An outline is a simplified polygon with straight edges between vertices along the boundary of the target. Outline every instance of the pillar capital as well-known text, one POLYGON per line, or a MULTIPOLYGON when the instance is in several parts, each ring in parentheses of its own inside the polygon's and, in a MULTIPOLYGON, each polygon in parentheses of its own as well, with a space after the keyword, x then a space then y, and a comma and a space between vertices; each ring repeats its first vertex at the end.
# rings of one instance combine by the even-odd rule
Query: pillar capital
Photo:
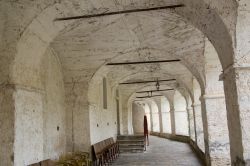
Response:
POLYGON ((190 106, 194 108, 195 107, 201 106, 201 103, 195 102, 197 103, 194 103, 190 106))
POLYGON ((212 94, 205 94, 200 97, 200 100, 202 100, 205 99, 203 100, 212 99, 225 98, 225 97, 224 93, 214 93, 212 94))
POLYGON ((229 75, 231 74, 229 73, 238 72, 242 70, 250 71, 250 65, 242 65, 240 66, 236 64, 233 64, 227 67, 227 68, 222 71, 224 72, 220 74, 219 79, 221 81, 225 80, 225 78, 229 75))

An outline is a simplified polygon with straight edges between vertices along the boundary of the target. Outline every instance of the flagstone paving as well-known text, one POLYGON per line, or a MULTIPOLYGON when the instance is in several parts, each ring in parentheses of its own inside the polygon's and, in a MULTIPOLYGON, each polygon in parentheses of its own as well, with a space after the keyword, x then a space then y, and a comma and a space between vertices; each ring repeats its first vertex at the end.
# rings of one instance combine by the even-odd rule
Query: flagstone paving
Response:
POLYGON ((122 153, 119 157, 113 164, 112 162, 112 166, 201 166, 201 165, 197 157, 188 144, 173 141, 166 139, 153 136, 150 136, 150 146, 147 147, 147 151, 143 153, 122 153))

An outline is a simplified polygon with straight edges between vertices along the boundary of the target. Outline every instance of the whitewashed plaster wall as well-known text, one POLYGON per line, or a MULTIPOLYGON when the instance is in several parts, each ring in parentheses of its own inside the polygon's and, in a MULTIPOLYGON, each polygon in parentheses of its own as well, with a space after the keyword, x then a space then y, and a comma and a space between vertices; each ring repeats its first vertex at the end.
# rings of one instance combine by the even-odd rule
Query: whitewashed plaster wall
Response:
POLYGON ((43 59, 42 64, 42 71, 45 71, 44 77, 45 76, 44 80, 45 90, 45 97, 46 97, 43 114, 43 147, 44 154, 43 159, 53 159, 57 158, 62 154, 66 152, 66 125, 65 120, 66 122, 65 101, 65 95, 63 77, 61 65, 60 61, 57 57, 52 50, 48 49, 43 59))
POLYGON ((27 91, 22 89, 18 89, 15 93, 15 108, 16 106, 15 115, 15 128, 14 151, 14 165, 28 165, 43 160, 43 137, 44 139, 43 124, 44 98, 44 93, 39 93, 35 91, 27 91), (32 137, 34 139, 29 139, 32 137))
POLYGON ((167 98, 166 97, 162 97, 161 100, 161 104, 162 110, 161 108, 162 113, 162 117, 163 129, 163 133, 171 133, 171 123, 170 108, 170 104, 167 98))
POLYGON ((160 132, 160 128, 159 115, 159 111, 156 103, 152 100, 150 102, 150 107, 152 114, 152 120, 153 132, 160 132))
POLYGON ((133 103, 132 106, 132 112, 133 130, 134 134, 140 134, 144 133, 144 119, 145 111, 142 105, 136 104, 138 103, 133 103))
POLYGON ((166 93, 164 93, 164 96, 168 99, 170 107, 170 111, 171 127, 171 134, 175 135, 176 133, 176 128, 175 123, 176 125, 175 120, 175 112, 174 103, 174 99, 175 91, 170 91, 166 93))
POLYGON ((58 158, 61 154, 66 152, 65 118, 64 99, 64 86, 60 62, 51 50, 47 50, 41 65, 41 81, 42 89, 25 88, 25 86, 17 87, 15 94, 15 129, 14 152, 14 165, 27 165, 50 158, 58 158))
POLYGON ((218 54, 210 42, 207 39, 205 43, 205 48, 204 55, 206 59, 206 63, 205 67, 206 71, 206 85, 205 94, 201 98, 204 119, 206 119, 204 129, 205 140, 206 154, 210 156, 210 159, 207 158, 207 163, 213 165, 231 165, 230 154, 229 135, 228 131, 227 114, 224 91, 223 82, 219 80, 219 75, 221 74, 222 68, 218 58, 218 54))
POLYGON ((88 82, 81 82, 73 81, 73 83, 65 83, 65 94, 66 102, 65 100, 66 110, 66 120, 67 132, 66 130, 67 136, 67 151, 70 151, 69 152, 82 150, 83 151, 89 151, 90 149, 90 125, 88 95, 87 97, 88 91, 88 82))
POLYGON ((186 108, 187 104, 185 98, 177 91, 175 91, 174 100, 175 117, 175 121, 176 133, 178 135, 189 135, 188 119, 187 114, 187 110, 186 108))
POLYGON ((96 97, 91 99, 90 108, 91 108, 90 113, 90 132, 91 144, 93 144, 103 140, 107 138, 112 137, 116 140, 117 132, 117 119, 116 104, 115 100, 116 90, 111 87, 108 78, 106 78, 107 82, 107 108, 106 110, 103 106, 103 96, 104 98, 103 89, 103 81, 104 80, 100 79, 99 83, 97 83, 95 87, 96 89, 95 91, 90 93, 96 95, 94 96, 96 97))
POLYGON ((130 93, 129 93, 125 90, 123 88, 119 87, 120 97, 121 119, 122 124, 121 133, 127 135, 125 134, 129 134, 129 130, 130 131, 132 130, 128 128, 130 127, 128 127, 130 122, 129 123, 130 118, 129 120, 129 115, 128 110, 129 112, 129 107, 128 100, 129 102, 130 93))

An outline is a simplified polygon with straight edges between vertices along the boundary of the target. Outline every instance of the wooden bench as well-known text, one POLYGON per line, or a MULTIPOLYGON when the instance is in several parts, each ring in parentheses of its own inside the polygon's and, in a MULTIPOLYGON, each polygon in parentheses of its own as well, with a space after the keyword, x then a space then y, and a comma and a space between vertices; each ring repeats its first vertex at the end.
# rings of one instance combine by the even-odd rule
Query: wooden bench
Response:
POLYGON ((119 156, 120 151, 119 149, 119 145, 115 142, 113 138, 112 137, 107 139, 106 139, 97 143, 92 146, 93 152, 93 157, 94 165, 98 166, 102 166, 107 164, 108 165, 119 156))

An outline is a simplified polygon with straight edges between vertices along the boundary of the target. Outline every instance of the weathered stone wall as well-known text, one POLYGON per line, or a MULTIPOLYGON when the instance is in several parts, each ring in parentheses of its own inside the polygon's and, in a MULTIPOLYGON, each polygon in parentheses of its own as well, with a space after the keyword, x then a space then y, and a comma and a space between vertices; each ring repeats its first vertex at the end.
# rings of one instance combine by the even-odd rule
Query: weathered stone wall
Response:
POLYGON ((107 138, 112 137, 116 140, 117 132, 117 115, 115 98, 116 96, 116 89, 111 87, 108 78, 106 78, 107 82, 107 108, 106 110, 103 106, 103 85, 102 78, 97 84, 96 89, 94 92, 90 92, 91 94, 95 93, 96 97, 95 99, 95 103, 93 103, 93 100, 91 100, 89 122, 90 120, 90 136, 91 144, 101 141, 107 138))
POLYGON ((14 161, 14 139, 15 127, 14 129, 15 121, 15 114, 14 95, 15 89, 13 86, 7 85, 9 86, 0 86, 0 135, 0 142, 1 146, 0 151, 0 165, 13 165, 14 161))
POLYGON ((205 43, 205 48, 204 55, 206 59, 206 63, 205 67, 206 71, 206 84, 205 95, 202 96, 201 99, 203 107, 203 114, 206 119, 206 126, 204 126, 205 143, 206 151, 206 155, 210 155, 210 159, 207 158, 207 164, 209 161, 211 165, 230 165, 230 150, 227 120, 227 113, 225 101, 223 82, 219 80, 219 76, 221 72, 222 68, 218 58, 218 56, 214 48, 207 39, 205 43))
POLYGON ((67 151, 78 151, 80 150, 89 151, 90 147, 90 143, 89 114, 89 107, 87 97, 88 83, 86 82, 74 82, 72 83, 65 83, 65 94, 66 102, 65 100, 66 105, 65 110, 66 108, 66 123, 67 147, 67 151))
POLYGON ((45 102, 43 114, 43 148, 44 154, 43 159, 52 159, 57 158, 66 151, 66 127, 65 96, 64 85, 62 71, 60 61, 56 55, 54 54, 52 50, 47 50, 47 51, 43 59, 42 66, 42 71, 44 71, 44 79, 43 77, 45 88, 45 102))
POLYGON ((43 113, 45 110, 45 104, 44 106, 45 99, 44 92, 39 92, 35 90, 20 89, 16 90, 14 98, 15 100, 15 132, 14 155, 14 165, 28 165, 43 160, 43 156, 44 156, 43 152, 44 132, 43 113))
POLYGON ((43 61, 40 66, 42 71, 40 77, 42 89, 29 88, 28 86, 22 85, 17 85, 14 96, 15 104, 15 126, 14 159, 14 165, 27 165, 50 158, 58 158, 63 153, 65 153, 66 147, 65 122, 64 97, 64 87, 60 62, 50 49, 47 51, 43 58, 43 61))

